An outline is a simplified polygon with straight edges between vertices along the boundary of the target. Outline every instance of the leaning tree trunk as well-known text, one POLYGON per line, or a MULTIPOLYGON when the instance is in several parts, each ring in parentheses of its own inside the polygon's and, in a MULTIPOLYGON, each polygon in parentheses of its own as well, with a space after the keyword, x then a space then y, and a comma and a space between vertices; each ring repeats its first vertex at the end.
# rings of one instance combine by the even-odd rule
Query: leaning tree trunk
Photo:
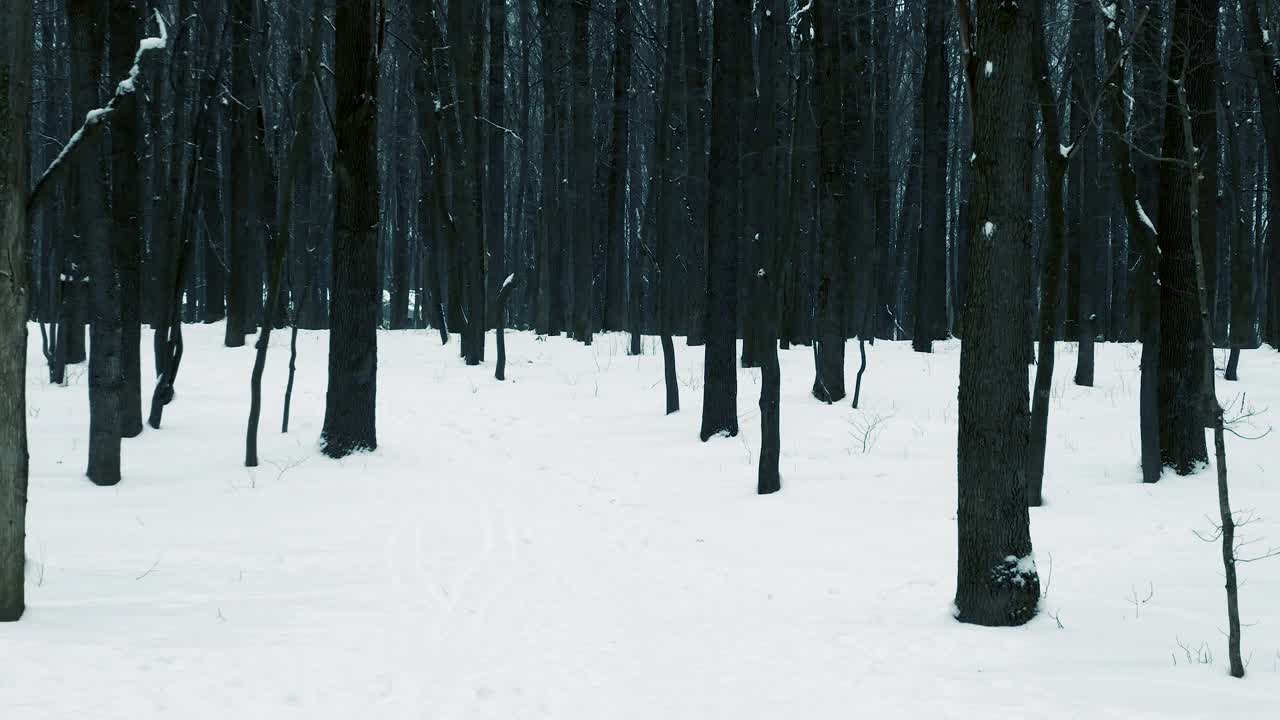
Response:
POLYGON ((377 227, 379 219, 379 192, 376 149, 378 54, 375 42, 378 27, 373 0, 338 0, 335 17, 336 33, 335 52, 337 100, 335 113, 337 149, 335 164, 336 189, 328 379, 322 441, 325 455, 336 458, 376 447, 375 410, 376 403, 377 331, 381 303, 377 293, 377 227))
POLYGON ((969 22, 962 23, 973 132, 970 238, 958 408, 958 571, 955 613, 959 621, 984 625, 1022 625, 1035 615, 1040 587, 1032 552, 1025 483, 1028 437, 1028 397, 1025 329, 1029 294, 1033 170, 1035 77, 1032 23, 1040 21, 1035 7, 996 0, 977 0, 976 32, 968 32, 969 22), (977 72, 979 60, 993 73, 977 72))
POLYGON ((740 123, 747 88, 741 80, 743 58, 751 56, 750 10, 745 4, 721 2, 715 6, 712 96, 711 152, 709 170, 710 181, 706 289, 706 341, 704 371, 704 397, 700 437, 704 441, 717 434, 736 436, 738 431, 737 406, 737 280, 739 252, 741 245, 739 214, 741 156, 740 123))
POLYGON ((28 179, 29 109, 31 86, 31 55, 33 40, 32 3, 26 0, 0 0, 0 86, 0 266, 10 270, 0 273, 0 622, 19 620, 24 611, 25 529, 28 480, 28 461, 25 394, 26 386, 27 317, 30 294, 27 273, 28 239, 26 193, 28 179))

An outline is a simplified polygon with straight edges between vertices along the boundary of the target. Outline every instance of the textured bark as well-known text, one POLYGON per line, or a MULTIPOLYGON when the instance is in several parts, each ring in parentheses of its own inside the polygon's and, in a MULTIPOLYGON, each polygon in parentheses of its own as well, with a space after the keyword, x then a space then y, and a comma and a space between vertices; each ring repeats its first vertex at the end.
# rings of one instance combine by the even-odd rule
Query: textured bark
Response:
POLYGON ((486 329, 485 255, 481 190, 486 147, 483 141, 478 118, 480 108, 483 55, 479 35, 471 30, 480 27, 481 4, 451 3, 449 7, 449 45, 457 90, 452 115, 456 121, 451 130, 454 143, 450 148, 455 167, 452 214, 456 217, 458 236, 457 280, 463 314, 461 350, 467 365, 476 365, 483 361, 486 329))
POLYGON ((571 110, 572 143, 571 162, 572 172, 568 180, 570 213, 573 219, 574 231, 572 235, 574 279, 574 337, 587 344, 591 344, 592 328, 592 302, 594 283, 592 220, 592 186, 595 170, 594 147, 591 112, 592 102, 589 35, 591 0, 577 0, 572 3, 573 29, 571 44, 572 97, 571 110))
POLYGON ((656 173, 650 180, 650 194, 653 199, 656 219, 652 250, 655 257, 656 315, 663 356, 666 414, 679 411, 680 406, 673 334, 676 317, 675 268, 676 263, 675 238, 681 227, 679 199, 674 181, 674 166, 677 160, 672 151, 678 141, 673 124, 677 115, 675 94, 681 37, 679 19, 668 9, 665 20, 665 56, 663 61, 659 112, 651 167, 656 173))
MULTIPOLYGON (((1182 162, 1163 162, 1160 176, 1161 200, 1159 225, 1160 273, 1160 344, 1158 402, 1162 464, 1181 474, 1189 474, 1208 460, 1204 433, 1205 417, 1199 411, 1205 356, 1199 329, 1191 226, 1198 219, 1185 190, 1190 185, 1193 170, 1182 162)), ((1179 82, 1185 81, 1193 119, 1203 113, 1213 114, 1213 76, 1190 70, 1212 61, 1213 46, 1205 40, 1210 34, 1204 26, 1216 27, 1216 0, 1176 0, 1162 157, 1179 159, 1188 157, 1188 143, 1199 143, 1199 139, 1185 137, 1177 95, 1179 82)))
MULTIPOLYGON (((1166 12, 1167 0, 1137 0, 1135 7, 1136 16, 1146 18, 1136 32, 1133 40, 1134 84, 1131 135, 1136 152, 1132 152, 1132 169, 1140 203, 1148 217, 1154 220, 1159 217, 1161 199, 1157 192, 1160 170, 1159 158, 1164 120, 1164 103, 1167 68, 1164 40, 1168 25, 1166 12)), ((1128 263, 1134 280, 1130 283, 1131 330, 1137 337, 1144 337, 1143 323, 1158 324, 1158 318, 1146 315, 1147 279, 1158 273, 1158 262, 1148 263, 1144 244, 1130 242, 1128 263)))
POLYGON ((231 230, 226 253, 228 278, 224 345, 238 348, 245 344, 245 336, 253 331, 258 301, 253 290, 259 283, 254 276, 256 248, 263 242, 262 211, 263 180, 266 168, 259 151, 263 139, 259 133, 257 113, 260 107, 252 46, 254 29, 254 0, 231 0, 231 90, 237 101, 228 106, 231 130, 230 166, 233 179, 229 205, 231 230))
POLYGON ((1034 58, 1037 77, 1037 86, 1044 132, 1043 148, 1047 177, 1046 235, 1040 292, 1039 325, 1039 338, 1033 394, 1027 470, 1027 504, 1033 507, 1042 505, 1044 467, 1051 388, 1056 356, 1055 349, 1061 280, 1066 243, 1066 226, 1065 181, 1070 161, 1060 150, 1064 146, 1056 96, 1052 87, 1043 23, 1038 18, 1033 27, 1034 58))
MULTIPOLYGON (((104 150, 100 144, 81 148, 74 159, 73 181, 69 189, 79 210, 79 234, 91 302, 91 345, 89 363, 89 410, 90 420, 87 475, 97 485, 114 485, 120 481, 120 406, 123 381, 120 292, 113 236, 123 223, 117 212, 111 214, 111 225, 103 221, 108 215, 108 184, 104 150)), ((73 61, 74 84, 78 87, 77 100, 87 110, 104 106, 97 92, 102 70, 101 62, 107 31, 106 4, 97 0, 69 0, 67 10, 77 56, 73 61), (88 60, 88 67, 79 67, 79 63, 88 60)), ((133 109, 131 94, 117 103, 116 114, 132 116, 133 109)), ((118 211, 128 213, 127 206, 118 211)))
POLYGON ((760 168, 755 204, 759 209, 760 222, 756 244, 758 267, 752 270, 756 283, 753 295, 753 321, 761 329, 757 351, 761 374, 760 410, 762 439, 758 471, 757 494, 768 494, 780 490, 779 460, 780 452, 780 371, 778 353, 778 317, 780 298, 778 290, 780 247, 777 204, 780 197, 778 179, 782 167, 778 145, 777 99, 780 95, 779 55, 786 42, 783 26, 786 4, 783 0, 766 0, 761 5, 761 22, 759 38, 760 65, 762 74, 760 81, 760 118, 759 145, 761 149, 760 168))
MULTIPOLYGON (((488 252, 487 276, 489 284, 486 294, 492 295, 498 292, 507 275, 506 246, 506 149, 507 131, 494 126, 507 127, 505 86, 506 58, 506 27, 507 23, 506 0, 491 0, 489 15, 489 66, 487 119, 493 124, 486 124, 487 150, 487 183, 483 199, 485 247, 488 252)), ((496 309, 491 322, 500 328, 506 321, 496 309)))
POLYGON ((978 0, 972 59, 992 64, 992 74, 976 72, 972 61, 968 66, 973 118, 972 226, 970 235, 966 307, 960 371, 958 453, 958 579, 954 610, 959 621, 985 625, 1020 625, 1035 616, 1040 587, 1033 560, 1025 486, 1028 434, 1028 402, 1025 328, 1030 279, 1024 269, 1030 269, 1035 77, 1032 26, 1038 15, 1034 8, 998 0, 978 0))
POLYGON ((371 450, 377 447, 375 423, 377 348, 376 331, 381 308, 377 290, 377 231, 379 200, 376 148, 378 49, 375 44, 378 27, 373 0, 339 0, 335 9, 336 40, 335 51, 337 98, 335 117, 337 134, 335 220, 327 394, 322 440, 324 453, 337 459, 359 450, 371 450))
MULTIPOLYGON (((118 99, 111 131, 112 232, 111 244, 118 276, 120 304, 122 384, 119 403, 119 432, 124 437, 134 437, 142 433, 140 357, 141 327, 141 274, 143 239, 142 168, 139 156, 141 147, 137 116, 137 93, 118 99)), ((112 0, 110 19, 110 77, 116 82, 127 76, 133 64, 138 45, 144 7, 138 0, 112 0)))
POLYGON ((556 313, 562 291, 558 260, 560 253, 560 225, 557 212, 559 205, 559 172, 557 147, 559 112, 559 84, 556 72, 560 41, 557 19, 559 10, 553 0, 541 0, 540 5, 540 19, 543 27, 542 38, 542 174, 538 237, 537 265, 539 294, 535 324, 539 333, 554 335, 559 334, 561 320, 556 313))
POLYGON ((815 8, 816 56, 816 107, 819 149, 819 174, 818 178, 820 239, 816 318, 818 326, 814 338, 815 376, 812 392, 815 398, 828 403, 837 402, 845 397, 844 368, 845 333, 841 290, 844 286, 845 242, 839 220, 842 199, 850 190, 842 158, 844 145, 840 123, 842 100, 837 0, 818 1, 815 8))
POLYGON ((687 343, 691 346, 702 345, 706 340, 708 312, 705 280, 708 275, 709 167, 707 130, 708 126, 707 61, 700 24, 698 4, 694 2, 672 3, 672 9, 680 12, 683 36, 684 100, 686 119, 688 165, 684 184, 688 221, 688 242, 686 254, 687 276, 687 343))
POLYGON ((706 291, 706 337, 703 410, 700 437, 704 441, 717 434, 736 435, 738 431, 737 406, 737 280, 739 255, 742 243, 738 204, 741 193, 741 118, 747 86, 742 81, 742 58, 751 56, 750 10, 742 3, 717 3, 715 8, 712 89, 712 116, 709 179, 712 191, 709 195, 706 291))
POLYGON ((607 191, 607 232, 604 322, 604 330, 617 330, 622 328, 625 321, 624 250, 626 235, 625 191, 630 134, 630 98, 633 24, 630 0, 616 0, 615 15, 615 45, 613 87, 613 115, 609 175, 607 191))
MULTIPOLYGON (((1276 64, 1277 57, 1273 34, 1264 34, 1257 0, 1242 0, 1244 15, 1246 45, 1258 86, 1262 123, 1266 138, 1266 169, 1273 188, 1280 177, 1280 70, 1276 64)), ((1267 192, 1267 215, 1273 221, 1267 222, 1266 244, 1268 254, 1265 284, 1266 301, 1263 340, 1275 346, 1280 346, 1280 223, 1273 219, 1280 218, 1280 192, 1267 192)))
POLYGON ((922 222, 918 239, 914 325, 912 340, 913 349, 918 352, 932 352, 932 341, 944 339, 946 334, 946 209, 947 149, 949 130, 949 71, 945 47, 947 19, 951 12, 952 0, 931 0, 926 4, 925 65, 922 82, 923 132, 922 222))
POLYGON ((204 321, 210 323, 226 319, 226 265, 229 259, 222 187, 223 181, 219 159, 219 148, 223 125, 223 108, 220 98, 221 90, 215 82, 225 51, 221 30, 227 3, 206 1, 199 4, 199 24, 203 45, 198 97, 203 105, 201 112, 208 114, 198 144, 202 170, 197 180, 203 237, 202 250, 205 273, 205 304, 203 309, 204 321))
POLYGON ((27 416, 25 399, 26 381, 27 319, 29 299, 27 269, 28 236, 26 207, 28 174, 29 110, 31 87, 31 56, 33 40, 32 3, 25 0, 0 0, 0 83, 0 266, 9 270, 0 274, 0 622, 19 620, 24 611, 25 531, 28 480, 27 416))
POLYGON ((1080 150, 1073 147, 1068 186, 1070 212, 1069 217, 1068 307, 1065 338, 1079 343, 1074 381, 1077 385, 1092 386, 1094 371, 1094 339, 1097 333, 1095 306, 1100 250, 1105 228, 1100 222, 1109 216, 1101 189, 1100 157, 1098 136, 1093 127, 1094 119, 1088 115, 1099 94, 1096 37, 1096 11, 1093 0, 1076 0, 1070 38, 1071 62, 1071 139, 1067 144, 1081 144, 1080 150))

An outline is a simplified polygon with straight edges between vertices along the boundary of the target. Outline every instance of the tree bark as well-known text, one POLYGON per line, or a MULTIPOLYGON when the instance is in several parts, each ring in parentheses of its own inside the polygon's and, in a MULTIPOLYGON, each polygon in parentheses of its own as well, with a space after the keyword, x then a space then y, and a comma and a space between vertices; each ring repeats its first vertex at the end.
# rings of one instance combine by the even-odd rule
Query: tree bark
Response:
POLYGON ((706 292, 706 341, 704 371, 704 395, 700 437, 704 442, 714 435, 736 436, 738 431, 737 406, 737 279, 742 227, 739 221, 741 154, 740 121, 747 89, 742 81, 742 58, 751 56, 750 10, 744 3, 722 2, 715 5, 709 181, 713 192, 709 193, 706 292))
POLYGON ((376 148, 376 117, 378 66, 378 21, 373 0, 337 0, 335 20, 336 32, 335 56, 337 90, 336 125, 337 135, 335 217, 328 376, 322 443, 325 455, 336 458, 377 447, 375 422, 378 320, 381 302, 377 294, 377 232, 379 201, 376 148))
POLYGON ((932 352, 932 341, 944 339, 946 334, 946 210, 947 146, 949 131, 949 72, 946 49, 946 21, 950 14, 952 2, 948 0, 928 0, 926 6, 925 65, 922 83, 923 131, 922 223, 917 244, 917 262, 914 325, 912 345, 916 352, 932 352))
POLYGON ((844 378, 845 330, 843 316, 842 290, 844 286, 845 252, 844 230, 839 223, 842 200, 850 191, 843 161, 844 140, 841 126, 842 96, 840 51, 837 0, 815 0, 816 62, 815 86, 819 149, 819 195, 820 261, 814 343, 815 377, 812 393, 818 400, 828 403, 838 402, 845 397, 844 378))
POLYGON ((1193 171, 1181 159, 1188 157, 1188 147, 1200 144, 1200 138, 1185 137, 1178 98, 1178 83, 1185 82, 1193 119, 1203 113, 1213 114, 1213 76, 1194 69, 1214 62, 1211 38, 1216 32, 1216 0, 1176 0, 1162 156, 1173 161, 1162 163, 1160 178, 1161 198, 1159 227, 1160 273, 1160 345, 1158 403, 1162 464, 1185 476, 1207 461, 1203 414, 1198 413, 1205 355, 1199 330, 1191 226, 1204 210, 1191 207, 1186 191, 1193 171))
POLYGON ((28 482, 27 414, 26 403, 27 315, 30 294, 27 273, 28 232, 26 206, 27 201, 31 59, 33 40, 32 3, 26 0, 0 0, 0 84, 0 266, 7 269, 0 273, 0 622, 19 620, 25 609, 25 529, 28 482))
POLYGON ((633 25, 630 0, 615 0, 615 44, 613 90, 613 113, 610 168, 607 192, 607 213, 608 224, 604 327, 607 331, 621 329, 626 321, 625 313, 624 250, 626 233, 625 190, 629 149, 632 42, 633 25))
POLYGON ((1025 325, 1028 314, 1033 165, 1035 76, 1032 23, 1038 20, 1035 8, 996 0, 977 0, 976 29, 967 63, 972 115, 973 144, 971 218, 964 342, 961 351, 958 447, 958 578, 954 610, 959 621, 984 625, 1021 625, 1035 616, 1040 588, 1032 553, 1026 491, 1028 404, 1025 325))
MULTIPOLYGON (((112 243, 119 277, 120 295, 122 385, 120 401, 120 432, 123 437, 134 437, 142 433, 140 355, 141 329, 141 274, 143 239, 143 203, 139 192, 143 185, 143 173, 139 155, 141 147, 137 116, 137 92, 119 100, 112 124, 112 243)), ((111 12, 110 77, 116 82, 127 76, 133 64, 139 41, 143 6, 135 0, 112 0, 111 12)), ((152 148, 158 149, 158 143, 152 142, 152 148)))

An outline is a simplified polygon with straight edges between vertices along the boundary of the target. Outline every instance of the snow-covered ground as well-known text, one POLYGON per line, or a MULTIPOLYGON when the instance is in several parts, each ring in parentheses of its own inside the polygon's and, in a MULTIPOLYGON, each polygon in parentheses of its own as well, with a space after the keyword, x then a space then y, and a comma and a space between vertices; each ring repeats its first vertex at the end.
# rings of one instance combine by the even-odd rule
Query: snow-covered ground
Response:
MULTIPOLYGON (((303 333, 292 431, 278 433, 288 335, 276 334, 266 382, 261 468, 241 467, 252 349, 223 349, 221 327, 188 327, 185 363, 163 429, 125 443, 125 480, 115 488, 95 488, 83 476, 88 425, 85 366, 70 368, 68 388, 49 387, 37 342, 30 345, 30 609, 21 623, 0 626, 0 718, 152 718, 451 718, 694 719, 719 718, 1280 718, 1280 560, 1241 565, 1246 680, 1227 677, 1220 547, 1197 539, 1218 512, 1211 473, 1141 485, 1137 468, 1136 348, 1100 344, 1096 389, 1070 386, 1075 346, 1061 346, 1051 419, 1045 507, 1032 511, 1032 532, 1045 594, 1040 617, 1021 629, 983 629, 953 622, 957 342, 928 357, 886 342, 872 348, 861 412, 811 400, 812 356, 806 348, 783 353, 782 493, 755 496, 758 372, 740 373, 741 437, 698 442, 702 351, 678 346, 683 413, 664 417, 660 356, 626 357, 624 336, 599 336, 594 347, 510 332, 508 382, 494 382, 492 363, 469 369, 429 331, 379 334, 379 450, 335 463, 316 452, 325 388, 326 336, 303 333)), ((1280 545, 1279 431, 1259 441, 1229 440, 1233 502, 1259 519, 1241 531, 1252 552, 1280 545)), ((1245 353, 1240 384, 1220 383, 1221 394, 1265 410, 1256 430, 1280 423, 1280 354, 1265 350, 1245 353)))

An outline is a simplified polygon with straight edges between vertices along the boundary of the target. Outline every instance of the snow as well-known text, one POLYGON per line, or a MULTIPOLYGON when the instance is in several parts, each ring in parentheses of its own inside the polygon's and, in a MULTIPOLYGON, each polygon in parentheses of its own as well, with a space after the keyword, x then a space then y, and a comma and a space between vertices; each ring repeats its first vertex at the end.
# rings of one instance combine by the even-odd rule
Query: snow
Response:
POLYGON ((994 68, 993 63, 989 60, 985 62, 984 69, 984 76, 988 78, 992 76, 994 68))
POLYGON ((502 284, 500 289, 505 289, 512 285, 515 281, 515 275, 512 273, 507 276, 504 280, 502 284))
POLYGON ((1146 213, 1140 200, 1136 200, 1137 210, 1139 219, 1143 224, 1153 235, 1157 235, 1156 229, 1153 223, 1146 213))
POLYGON ((990 221, 986 221, 983 226, 983 232, 985 237, 990 238, 992 237, 995 231, 995 225, 990 221))
POLYGON ((1073 149, 1073 145, 1065 145, 1059 144, 1059 153, 1062 158, 1069 158, 1073 149))
MULTIPOLYGON (((1097 345, 1097 388, 1073 386, 1075 344, 1060 343, 1047 445, 1046 507, 1031 509, 1035 558, 1013 558, 1015 569, 1035 561, 1045 595, 1040 616, 1021 629, 979 628, 954 622, 957 341, 936 343, 933 355, 883 341, 871 348, 860 411, 811 399, 813 360, 808 347, 782 352, 782 493, 756 496, 759 372, 740 371, 740 436, 698 442, 703 353, 676 342, 683 411, 663 416, 661 357, 648 337, 642 358, 627 357, 625 335, 599 334, 593 346, 508 331, 508 382, 493 382, 491 363, 469 369, 429 331, 379 332, 379 450, 333 462, 316 452, 324 405, 327 335, 301 331, 291 433, 277 433, 289 333, 275 333, 266 374, 259 469, 240 467, 253 349, 224 349, 222 325, 186 325, 184 365, 163 429, 124 442, 124 482, 109 489, 85 481, 86 366, 70 366, 68 387, 50 387, 38 342, 28 343, 31 446, 29 614, 19 623, 0 625, 0 716, 25 719, 166 719, 533 718, 643 720, 886 718, 1280 718, 1280 560, 1239 565, 1246 679, 1227 677, 1220 548, 1195 537, 1218 512, 1212 471, 1143 486, 1137 466, 1138 349, 1128 345, 1097 345), (1183 647, 1212 649, 1213 664, 1190 663, 1183 647), (879 419, 879 431, 863 452, 864 428, 879 419)), ((1253 442, 1228 436, 1233 502, 1262 518, 1239 532, 1262 547, 1280 544, 1279 432, 1253 442)), ((1244 353, 1241 382, 1218 385, 1224 401, 1243 392, 1257 408, 1280 408, 1280 354, 1266 349, 1244 353)), ((151 377, 151 352, 142 352, 144 377, 151 377)))

